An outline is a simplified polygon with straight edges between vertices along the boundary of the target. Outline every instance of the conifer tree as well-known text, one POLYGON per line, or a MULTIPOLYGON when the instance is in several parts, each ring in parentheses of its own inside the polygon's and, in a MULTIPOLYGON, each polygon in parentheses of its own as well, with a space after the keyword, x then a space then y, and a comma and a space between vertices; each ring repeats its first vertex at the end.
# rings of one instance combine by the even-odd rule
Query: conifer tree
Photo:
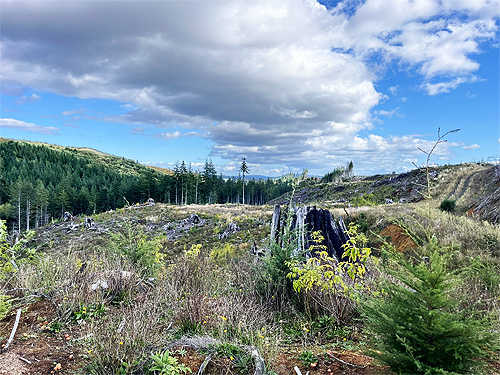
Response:
POLYGON ((481 364, 482 359, 487 359, 490 352, 498 348, 498 334, 494 334, 492 319, 480 312, 463 308, 459 296, 456 292, 460 279, 456 273, 449 270, 449 255, 438 243, 435 238, 428 244, 430 255, 419 260, 404 260, 402 255, 392 255, 397 261, 386 262, 385 271, 393 277, 381 282, 381 297, 370 296, 362 305, 373 347, 378 350, 372 353, 390 366, 397 374, 457 374, 471 373, 471 368, 481 364))
POLYGON ((239 170, 242 174, 242 203, 245 204, 245 173, 247 174, 249 173, 249 169, 246 162, 246 158, 244 157, 243 156, 241 165, 239 169, 239 170))

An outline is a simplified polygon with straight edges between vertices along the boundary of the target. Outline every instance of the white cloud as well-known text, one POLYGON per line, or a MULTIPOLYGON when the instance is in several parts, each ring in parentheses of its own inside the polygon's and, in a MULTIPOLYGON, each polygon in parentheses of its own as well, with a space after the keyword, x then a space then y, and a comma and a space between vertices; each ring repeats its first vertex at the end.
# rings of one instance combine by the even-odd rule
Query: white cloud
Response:
MULTIPOLYGON (((119 2, 73 1, 65 2, 17 0, 2 3, 2 76, 2 89, 20 93, 27 87, 80 98, 100 98, 119 102, 126 113, 122 115, 104 114, 99 120, 135 125, 134 132, 170 139, 186 136, 205 137, 214 143, 212 155, 235 160, 245 155, 260 165, 285 163, 289 169, 315 164, 330 165, 337 160, 342 164, 354 153, 362 160, 372 158, 374 151, 383 155, 381 163, 392 169, 414 159, 416 147, 426 144, 424 140, 411 136, 396 138, 370 134, 374 115, 389 117, 398 115, 398 108, 372 113, 373 108, 388 98, 376 90, 375 82, 393 62, 420 76, 422 89, 431 95, 449 92, 460 85, 477 81, 474 75, 479 66, 473 55, 481 52, 481 43, 492 40, 497 32, 498 0, 367 0, 363 2, 342 2, 330 11, 313 0, 291 1, 206 1, 197 3, 174 1, 129 1, 119 2), (154 128, 170 129, 166 132, 154 135, 154 128)), ((403 91, 399 84, 388 89, 392 97, 403 91)), ((66 116, 81 113, 69 109, 62 114, 66 116)))
POLYGON ((479 148, 481 147, 477 144, 473 144, 469 145, 466 145, 462 147, 465 150, 474 150, 479 148))
POLYGON ((389 87, 388 91, 389 89, 389 91, 392 95, 396 95, 398 91, 399 87, 398 89, 398 86, 392 86, 390 87, 389 87))
POLYGON ((26 95, 21 96, 16 102, 17 104, 21 104, 30 103, 36 102, 41 100, 41 97, 38 95, 34 93, 29 96, 24 96, 26 95))
POLYGON ((430 83, 428 82, 422 85, 422 86, 431 96, 444 93, 447 93, 457 88, 460 84, 468 82, 472 82, 477 81, 477 77, 458 77, 450 81, 447 81, 435 83, 430 83))
POLYGON ((181 135, 180 131, 177 131, 173 132, 168 132, 159 134, 158 137, 166 140, 170 140, 175 139, 181 136, 181 135))
POLYGON ((398 117, 402 116, 396 113, 398 111, 400 107, 397 107, 393 109, 389 111, 385 110, 379 110, 374 113, 378 114, 378 115, 386 117, 391 118, 396 115, 398 117))
POLYGON ((65 116, 70 116, 78 114, 83 114, 86 110, 85 108, 81 108, 76 110, 71 110, 63 111, 61 114, 65 116))
POLYGON ((345 21, 344 33, 339 33, 337 43, 344 48, 351 48, 358 53, 368 56, 374 53, 381 53, 386 61, 398 60, 416 68, 426 80, 440 75, 459 76, 474 73, 480 65, 469 56, 480 52, 479 44, 485 40, 494 38, 498 28, 496 21, 500 8, 498 0, 469 1, 465 0, 438 1, 434 0, 368 0, 358 7, 354 15, 345 21))
POLYGON ((31 132, 35 132, 45 134, 53 134, 59 130, 57 127, 51 127, 53 126, 46 127, 10 118, 0 118, 0 127, 8 128, 27 131, 31 132))

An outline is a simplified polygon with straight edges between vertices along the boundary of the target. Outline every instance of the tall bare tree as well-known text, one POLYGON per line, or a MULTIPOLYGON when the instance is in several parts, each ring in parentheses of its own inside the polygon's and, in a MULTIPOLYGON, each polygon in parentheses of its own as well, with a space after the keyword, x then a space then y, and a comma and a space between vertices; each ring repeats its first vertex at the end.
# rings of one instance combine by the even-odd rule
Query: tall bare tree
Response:
POLYGON ((242 163, 239 169, 239 170, 242 174, 242 201, 244 205, 245 203, 245 173, 247 174, 249 173, 249 169, 246 163, 246 159, 244 156, 242 159, 242 163))

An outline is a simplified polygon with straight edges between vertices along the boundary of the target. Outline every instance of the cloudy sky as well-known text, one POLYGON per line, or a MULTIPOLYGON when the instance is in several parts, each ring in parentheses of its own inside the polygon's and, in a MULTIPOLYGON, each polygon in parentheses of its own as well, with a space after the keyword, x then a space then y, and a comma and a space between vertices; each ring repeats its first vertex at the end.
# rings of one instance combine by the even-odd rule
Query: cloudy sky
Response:
POLYGON ((40 141, 70 146, 84 146, 166 168, 178 160, 190 161, 195 169, 210 156, 223 174, 235 174, 242 157, 247 157, 252 174, 277 175, 306 168, 318 175, 353 160, 356 174, 404 171, 424 162, 425 156, 418 149, 430 150, 439 130, 461 129, 438 148, 433 160, 438 164, 500 159, 499 80, 499 0, 334 0, 317 2, 313 0, 204 0, 194 1, 0 0, 1 44, 1 95, 0 136, 40 141))

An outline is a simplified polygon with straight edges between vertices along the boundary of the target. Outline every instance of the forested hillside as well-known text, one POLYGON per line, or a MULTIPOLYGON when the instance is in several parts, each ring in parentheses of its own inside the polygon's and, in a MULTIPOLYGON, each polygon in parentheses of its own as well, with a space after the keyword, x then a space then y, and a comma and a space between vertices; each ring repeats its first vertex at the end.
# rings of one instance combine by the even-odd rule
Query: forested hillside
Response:
MULTIPOLYGON (((173 172, 168 173, 145 166, 131 160, 106 154, 90 149, 65 147, 21 141, 3 139, 0 145, 0 218, 7 220, 9 229, 22 230, 40 226, 55 218, 60 218, 64 212, 68 211, 74 215, 96 213, 144 202, 150 197, 156 201, 173 204, 238 203, 242 201, 242 180, 238 178, 223 178, 216 170, 211 160, 207 160, 202 171, 194 171, 186 162, 177 163, 173 172)), ((262 204, 290 190, 292 185, 289 178, 274 180, 247 180, 245 187, 245 204, 262 204)))

